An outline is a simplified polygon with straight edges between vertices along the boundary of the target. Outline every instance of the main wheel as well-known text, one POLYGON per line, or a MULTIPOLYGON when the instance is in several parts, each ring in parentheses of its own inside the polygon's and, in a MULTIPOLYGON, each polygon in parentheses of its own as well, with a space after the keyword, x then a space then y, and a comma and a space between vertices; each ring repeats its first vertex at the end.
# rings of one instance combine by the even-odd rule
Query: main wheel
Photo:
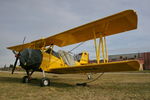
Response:
POLYGON ((50 80, 47 78, 42 78, 41 81, 41 85, 40 83, 41 87, 48 86, 50 85, 50 80))
POLYGON ((27 77, 29 76, 24 76, 23 79, 23 83, 29 83, 30 81, 31 80, 27 77))

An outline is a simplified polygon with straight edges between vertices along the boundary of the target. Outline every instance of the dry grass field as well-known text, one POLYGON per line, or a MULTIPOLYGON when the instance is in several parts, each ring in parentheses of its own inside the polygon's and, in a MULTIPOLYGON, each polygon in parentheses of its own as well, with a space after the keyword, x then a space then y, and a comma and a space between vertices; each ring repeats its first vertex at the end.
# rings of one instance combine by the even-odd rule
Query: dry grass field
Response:
MULTIPOLYGON (((79 82, 82 82, 87 81, 87 77, 85 75, 81 74, 74 75, 70 74, 66 75, 48 74, 47 73, 47 77, 51 79, 51 85, 47 87, 40 87, 39 82, 40 84, 40 80, 42 77, 42 73, 35 73, 34 72, 33 77, 37 78, 34 81, 33 79, 31 83, 26 84, 22 83, 22 77, 26 74, 22 73, 16 73, 13 75, 7 72, 0 72, 0 100, 150 100, 150 73, 111 73, 105 74, 98 80, 92 83, 90 83, 86 86, 76 86, 75 84, 79 82)), ((93 75, 93 77, 97 77, 97 73, 96 75, 93 75)))

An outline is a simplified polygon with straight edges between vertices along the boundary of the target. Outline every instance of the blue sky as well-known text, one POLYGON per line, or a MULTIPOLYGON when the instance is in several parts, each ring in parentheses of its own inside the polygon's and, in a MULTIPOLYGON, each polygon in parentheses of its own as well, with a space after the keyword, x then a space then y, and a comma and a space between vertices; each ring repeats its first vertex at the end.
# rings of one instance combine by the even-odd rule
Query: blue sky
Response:
MULTIPOLYGON (((129 53, 136 52, 141 52, 150 51, 149 42, 150 44, 150 33, 149 35, 150 30, 149 25, 150 27, 150 8, 149 3, 150 5, 150 0, 0 0, 0 66, 4 66, 4 64, 13 64, 15 59, 14 55, 11 51, 6 49, 6 47, 21 44, 25 35, 26 37, 25 42, 30 42, 34 40, 53 35, 78 26, 98 19, 117 13, 124 10, 131 9, 135 10, 138 15, 138 29, 120 34, 112 36, 107 37, 107 41, 109 52, 109 54, 129 53)), ((78 53, 84 50, 90 52, 91 59, 95 56, 93 52, 94 52, 93 45, 92 46, 93 41, 89 41, 84 43, 81 47, 77 49, 73 52, 78 53)), ((76 45, 71 46, 62 48, 55 47, 56 51, 60 49, 66 50, 68 51, 76 45)))

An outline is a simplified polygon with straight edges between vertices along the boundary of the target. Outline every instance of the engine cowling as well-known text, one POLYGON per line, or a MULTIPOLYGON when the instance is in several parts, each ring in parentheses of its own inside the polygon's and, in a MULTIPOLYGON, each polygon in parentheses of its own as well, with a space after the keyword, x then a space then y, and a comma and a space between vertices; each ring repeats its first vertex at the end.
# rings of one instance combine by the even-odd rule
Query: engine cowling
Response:
POLYGON ((28 70, 32 69, 36 69, 34 70, 38 69, 41 64, 42 60, 42 52, 39 50, 32 49, 28 48, 24 49, 24 50, 20 52, 19 58, 20 62, 20 66, 24 68, 24 69, 28 69, 28 70))

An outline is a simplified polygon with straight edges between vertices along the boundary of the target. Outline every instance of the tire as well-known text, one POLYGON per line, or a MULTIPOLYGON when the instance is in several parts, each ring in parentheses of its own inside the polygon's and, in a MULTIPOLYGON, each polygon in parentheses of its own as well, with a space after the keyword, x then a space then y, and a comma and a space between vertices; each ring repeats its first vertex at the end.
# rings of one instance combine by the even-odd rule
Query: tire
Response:
POLYGON ((28 76, 24 76, 23 79, 23 83, 30 83, 30 78, 29 80, 28 76))
POLYGON ((49 86, 50 84, 50 80, 47 78, 42 78, 41 81, 41 85, 40 83, 41 87, 49 86))

